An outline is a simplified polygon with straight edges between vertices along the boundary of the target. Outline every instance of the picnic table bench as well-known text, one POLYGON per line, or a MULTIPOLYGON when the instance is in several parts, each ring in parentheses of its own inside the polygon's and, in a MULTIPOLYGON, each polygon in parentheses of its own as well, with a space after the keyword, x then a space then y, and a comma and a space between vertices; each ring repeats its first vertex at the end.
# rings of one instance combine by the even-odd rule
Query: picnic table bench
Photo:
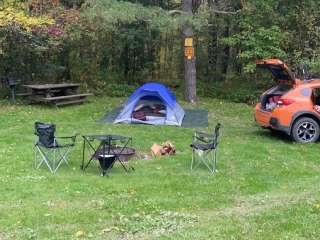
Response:
POLYGON ((79 90, 80 84, 74 83, 63 83, 59 84, 48 84, 26 85, 22 86, 29 89, 28 98, 31 102, 36 103, 46 103, 53 104, 57 106, 60 106, 74 104, 81 104, 85 102, 87 96, 91 96, 91 93, 80 93, 79 90))

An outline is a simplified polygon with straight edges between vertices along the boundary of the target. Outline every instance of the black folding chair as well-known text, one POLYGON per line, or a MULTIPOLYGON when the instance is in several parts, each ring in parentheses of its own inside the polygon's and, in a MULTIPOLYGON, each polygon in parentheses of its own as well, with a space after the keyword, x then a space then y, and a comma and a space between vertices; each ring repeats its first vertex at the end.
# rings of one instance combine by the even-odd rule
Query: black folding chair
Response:
POLYGON ((34 147, 35 156, 34 165, 37 170, 44 162, 49 169, 51 173, 55 173, 60 166, 63 161, 68 165, 67 155, 73 146, 75 145, 76 135, 68 137, 56 137, 55 132, 56 128, 54 124, 47 124, 39 122, 35 122, 35 134, 37 137, 34 147), (67 142, 68 143, 60 144, 60 142, 67 142), (59 142, 56 140, 59 139, 59 142))
POLYGON ((192 153, 191 170, 195 168, 201 164, 201 163, 205 165, 210 171, 211 173, 215 173, 217 171, 216 167, 217 163, 217 152, 218 142, 220 135, 220 130, 222 126, 219 122, 215 127, 214 132, 213 134, 209 134, 201 132, 195 132, 191 146, 192 148, 192 153))

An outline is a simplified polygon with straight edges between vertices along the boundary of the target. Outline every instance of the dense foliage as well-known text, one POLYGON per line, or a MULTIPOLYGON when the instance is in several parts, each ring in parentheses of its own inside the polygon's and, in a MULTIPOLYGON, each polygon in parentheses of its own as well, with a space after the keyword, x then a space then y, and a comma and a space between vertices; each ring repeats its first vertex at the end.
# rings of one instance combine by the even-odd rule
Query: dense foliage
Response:
POLYGON ((255 60, 261 58, 281 58, 295 68, 303 63, 308 63, 314 74, 320 73, 320 48, 319 43, 320 7, 316 0, 299 1, 295 0, 239 0, 231 1, 193 0, 194 16, 191 18, 180 12, 181 1, 173 0, 130 0, 125 1, 113 0, 75 0, 71 1, 57 0, 5 0, 0 3, 0 76, 13 76, 25 82, 51 82, 68 81, 79 82, 97 92, 103 92, 116 85, 136 85, 146 81, 161 81, 172 87, 183 87, 183 53, 181 37, 181 28, 186 21, 193 25, 195 32, 198 90, 203 95, 219 97, 224 96, 239 101, 250 101, 255 98, 256 89, 263 88, 271 81, 262 81, 255 72, 255 60))

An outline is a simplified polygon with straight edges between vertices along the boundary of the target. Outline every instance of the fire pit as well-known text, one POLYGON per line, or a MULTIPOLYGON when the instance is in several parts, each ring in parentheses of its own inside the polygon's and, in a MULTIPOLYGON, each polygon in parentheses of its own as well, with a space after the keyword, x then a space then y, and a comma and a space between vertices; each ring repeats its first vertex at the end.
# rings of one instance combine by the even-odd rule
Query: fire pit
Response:
MULTIPOLYGON (((114 155, 118 156, 118 158, 122 161, 123 161, 127 162, 131 156, 133 156, 135 153, 135 149, 130 147, 124 147, 126 148, 116 146, 112 146, 109 151, 109 153, 114 155)), ((95 159, 99 159, 99 155, 100 156, 104 154, 103 149, 101 149, 97 151, 95 155, 95 159)))
POLYGON ((135 169, 131 166, 126 166, 125 162, 127 162, 130 156, 135 155, 135 149, 127 146, 131 144, 132 138, 118 135, 84 135, 83 138, 84 143, 83 146, 83 157, 81 166, 80 166, 83 171, 88 167, 92 160, 99 160, 100 166, 103 171, 101 175, 104 175, 108 169, 112 168, 115 161, 118 161, 126 172, 128 172, 135 169), (86 146, 91 149, 90 158, 85 165, 86 151, 86 146))
POLYGON ((101 173, 102 176, 106 176, 105 175, 107 171, 108 170, 112 168, 114 163, 116 160, 116 156, 114 155, 99 155, 98 158, 102 172, 101 173))

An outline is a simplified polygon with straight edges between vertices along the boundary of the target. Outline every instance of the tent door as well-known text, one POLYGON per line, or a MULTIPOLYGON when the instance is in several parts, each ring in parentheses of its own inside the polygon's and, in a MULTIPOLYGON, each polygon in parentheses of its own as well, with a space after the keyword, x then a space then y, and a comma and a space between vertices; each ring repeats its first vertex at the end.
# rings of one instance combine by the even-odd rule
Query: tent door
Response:
POLYGON ((135 105, 131 114, 131 118, 132 122, 139 122, 153 124, 157 125, 160 124, 165 124, 165 123, 167 119, 167 107, 161 97, 155 96, 144 96, 139 99, 135 105))

